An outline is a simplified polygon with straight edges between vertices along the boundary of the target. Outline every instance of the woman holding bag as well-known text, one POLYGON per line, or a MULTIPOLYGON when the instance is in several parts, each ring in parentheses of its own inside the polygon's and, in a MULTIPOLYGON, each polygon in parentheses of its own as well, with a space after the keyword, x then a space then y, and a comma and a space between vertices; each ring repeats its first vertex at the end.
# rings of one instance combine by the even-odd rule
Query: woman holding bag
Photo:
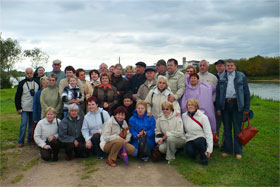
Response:
MULTIPOLYGON (((155 144, 155 120, 153 116, 147 116, 147 111, 146 113, 147 108, 147 104, 144 100, 139 100, 136 105, 136 109, 133 114, 133 115, 129 120, 129 124, 131 127, 130 131, 132 135, 131 143, 135 146, 136 150, 136 152, 132 155, 135 156, 139 155, 142 160, 144 161, 148 161, 150 155, 148 154, 137 154, 139 153, 148 152, 146 151, 137 149, 139 148, 139 144, 143 141, 141 145, 146 143, 145 142, 145 140, 148 144, 151 151, 154 148, 155 144)), ((144 150, 145 145, 141 146, 144 150)))
POLYGON ((127 112, 125 108, 122 106, 118 106, 114 111, 114 116, 112 116, 109 120, 104 123, 101 134, 100 143, 100 148, 105 152, 109 154, 106 163, 111 166, 115 168, 116 164, 117 157, 119 153, 123 146, 124 146, 128 155, 133 154, 135 151, 135 147, 127 142, 130 142, 131 134, 128 129, 129 129, 127 124, 125 120, 125 116, 127 112))

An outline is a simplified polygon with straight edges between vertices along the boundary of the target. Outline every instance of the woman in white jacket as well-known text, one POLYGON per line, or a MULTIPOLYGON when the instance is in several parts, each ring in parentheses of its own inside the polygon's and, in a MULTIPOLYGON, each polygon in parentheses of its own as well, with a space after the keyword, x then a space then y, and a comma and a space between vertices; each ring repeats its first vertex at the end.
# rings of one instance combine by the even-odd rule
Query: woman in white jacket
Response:
POLYGON ((48 160, 56 161, 58 160, 58 156, 60 144, 57 138, 58 136, 58 126, 60 123, 60 119, 56 119, 56 110, 52 107, 48 107, 46 110, 46 117, 39 121, 35 129, 34 135, 34 139, 36 143, 40 148, 40 152, 42 160, 50 161, 48 160))
POLYGON ((161 105, 163 114, 159 116, 159 117, 156 122, 156 126, 155 133, 156 137, 155 140, 159 147, 159 151, 162 153, 166 154, 166 160, 168 160, 168 164, 173 160, 175 159, 175 154, 177 150, 178 149, 183 147, 185 143, 185 139, 184 132, 183 123, 180 117, 177 117, 174 111, 173 104, 169 102, 166 101, 161 105))
MULTIPOLYGON (((157 86, 151 90, 149 92, 145 100, 146 101, 148 105, 147 112, 147 116, 149 116, 153 115, 156 120, 160 115, 162 111, 161 106, 163 102, 168 101, 168 97, 171 95, 174 95, 170 89, 168 87, 168 83, 167 78, 163 76, 159 76, 157 82, 157 86)), ((175 112, 177 116, 180 116, 180 110, 181 110, 178 102, 176 101, 175 101, 171 104, 173 104, 175 112)))
POLYGON ((210 158, 210 156, 213 150, 213 137, 209 120, 207 116, 205 115, 203 111, 199 110, 198 102, 195 98, 190 98, 187 102, 186 106, 187 110, 187 112, 182 115, 182 118, 185 130, 186 144, 186 151, 188 155, 194 159, 195 159, 197 151, 198 151, 200 155, 201 163, 204 165, 208 165, 208 158, 210 158))

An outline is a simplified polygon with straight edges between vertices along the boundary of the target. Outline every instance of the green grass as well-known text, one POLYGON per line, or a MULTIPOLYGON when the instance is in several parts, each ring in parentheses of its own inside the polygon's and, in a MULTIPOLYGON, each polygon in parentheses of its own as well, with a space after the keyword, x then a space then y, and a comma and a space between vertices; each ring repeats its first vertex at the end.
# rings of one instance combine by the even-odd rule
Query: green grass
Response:
MULTIPOLYGON (((279 115, 279 101, 263 100, 255 96, 252 99, 251 106, 255 116, 251 122, 253 126, 257 128, 259 132, 243 149, 243 156, 242 160, 237 160, 233 157, 225 158, 221 157, 221 152, 215 148, 207 167, 200 165, 199 160, 194 161, 187 158, 184 152, 179 153, 175 161, 171 163, 178 169, 178 171, 194 184, 203 185, 216 185, 239 186, 279 186, 279 157, 279 124, 280 120, 279 115)), ((20 116, 16 112, 14 104, 14 96, 17 89, 4 89, 0 91, 0 139, 1 159, 0 176, 2 176, 3 171, 8 169, 7 163, 8 159, 13 158, 7 154, 10 154, 3 151, 17 146, 18 130, 20 123, 20 116)), ((95 166, 97 160, 90 158, 82 160, 81 161, 84 167, 80 174, 81 179, 89 179, 91 174, 99 169, 95 166)), ((33 158, 24 168, 29 168, 37 164, 37 158, 33 158)), ((23 175, 19 175, 12 181, 19 182, 23 177, 23 175)))
POLYGON ((26 171, 36 165, 38 165, 39 157, 38 157, 36 158, 35 158, 28 162, 22 169, 24 171, 26 171))
POLYGON ((203 185, 217 185, 240 186, 279 186, 279 129, 279 102, 268 100, 263 100, 257 97, 252 97, 251 108, 254 112, 254 117, 251 121, 251 125, 257 128, 259 132, 247 145, 243 147, 243 158, 240 160, 236 160, 234 156, 226 158, 221 157, 222 152, 218 149, 214 149, 213 153, 209 161, 209 165, 205 167, 200 164, 198 157, 196 161, 185 157, 187 155, 183 152, 179 153, 174 162, 172 163, 178 170, 183 175, 194 184, 203 185))
POLYGON ((14 184, 19 182, 23 179, 24 175, 22 174, 20 174, 18 175, 10 182, 14 184))
POLYGON ((246 78, 250 81, 257 80, 279 80, 280 79, 279 75, 274 75, 272 76, 250 76, 246 78))
POLYGON ((13 89, 4 89, 0 90, 0 141, 0 150, 3 151, 11 148, 15 148, 17 145, 18 135, 18 131, 20 123, 20 116, 16 111, 14 102, 14 98, 16 90, 15 88, 13 89))

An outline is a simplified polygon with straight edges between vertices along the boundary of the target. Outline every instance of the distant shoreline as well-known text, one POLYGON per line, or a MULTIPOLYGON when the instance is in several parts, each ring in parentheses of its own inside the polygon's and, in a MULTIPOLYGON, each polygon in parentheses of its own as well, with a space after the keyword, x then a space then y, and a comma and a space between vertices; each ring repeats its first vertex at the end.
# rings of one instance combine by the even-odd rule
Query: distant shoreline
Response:
POLYGON ((248 82, 267 82, 276 83, 280 83, 280 80, 278 79, 264 80, 250 80, 249 78, 248 82))

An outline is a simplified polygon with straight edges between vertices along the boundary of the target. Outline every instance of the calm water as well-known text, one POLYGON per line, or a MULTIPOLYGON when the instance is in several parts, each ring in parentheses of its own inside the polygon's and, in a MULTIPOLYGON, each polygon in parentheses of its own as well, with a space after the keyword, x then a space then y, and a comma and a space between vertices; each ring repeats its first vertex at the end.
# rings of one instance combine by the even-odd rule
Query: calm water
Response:
MULTIPOLYGON (((249 85, 250 93, 262 97, 260 98, 267 99, 280 100, 280 83, 262 82, 250 82, 249 85)), ((13 79, 13 84, 16 85, 19 83, 17 81, 13 79)), ((87 80, 89 80, 89 76, 87 74, 86 79, 87 80)), ((20 77, 20 81, 21 80, 25 77, 20 77)))
POLYGON ((280 85, 279 83, 261 82, 250 82, 249 85, 250 93, 261 97, 262 98, 267 99, 280 100, 280 85))

